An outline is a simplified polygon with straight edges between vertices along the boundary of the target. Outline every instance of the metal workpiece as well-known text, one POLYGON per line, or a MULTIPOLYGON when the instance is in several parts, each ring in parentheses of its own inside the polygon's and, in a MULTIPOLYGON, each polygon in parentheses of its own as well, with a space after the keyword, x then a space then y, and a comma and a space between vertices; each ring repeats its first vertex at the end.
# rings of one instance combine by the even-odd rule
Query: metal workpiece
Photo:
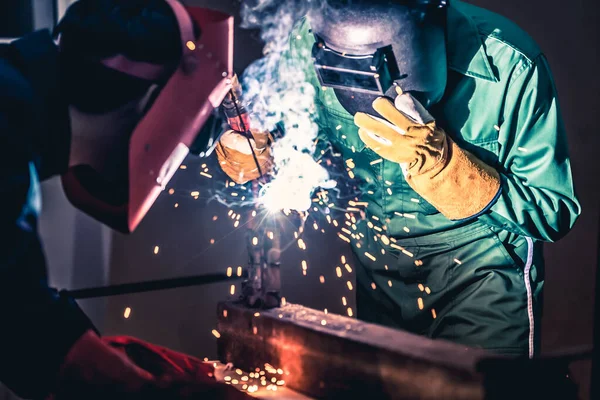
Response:
POLYGON ((279 307, 281 303, 281 283, 280 266, 281 252, 280 235, 275 224, 265 220, 260 226, 252 216, 248 224, 249 228, 247 232, 248 267, 248 278, 242 284, 242 296, 241 301, 248 306, 254 308, 270 308, 279 307))
POLYGON ((565 379, 561 360, 535 360, 498 356, 484 350, 470 348, 442 340, 435 340, 342 316, 329 314, 298 305, 290 304, 277 308, 259 311, 234 302, 225 302, 218 305, 218 354, 221 362, 230 362, 241 369, 252 370, 267 363, 285 372, 286 387, 315 398, 339 399, 358 398, 397 399, 451 399, 464 400, 487 399, 576 398, 574 388, 565 379), (559 397, 546 397, 551 394, 559 397))

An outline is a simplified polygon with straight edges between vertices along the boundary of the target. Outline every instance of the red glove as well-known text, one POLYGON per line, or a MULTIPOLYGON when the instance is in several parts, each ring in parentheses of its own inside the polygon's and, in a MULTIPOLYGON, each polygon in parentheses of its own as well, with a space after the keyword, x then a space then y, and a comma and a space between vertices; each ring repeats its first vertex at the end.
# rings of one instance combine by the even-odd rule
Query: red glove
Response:
POLYGON ((90 330, 73 346, 66 359, 61 374, 58 390, 47 400, 106 400, 129 400, 226 399, 249 399, 249 396, 227 385, 216 382, 214 378, 214 369, 211 364, 204 363, 195 358, 127 336, 100 338, 90 330))

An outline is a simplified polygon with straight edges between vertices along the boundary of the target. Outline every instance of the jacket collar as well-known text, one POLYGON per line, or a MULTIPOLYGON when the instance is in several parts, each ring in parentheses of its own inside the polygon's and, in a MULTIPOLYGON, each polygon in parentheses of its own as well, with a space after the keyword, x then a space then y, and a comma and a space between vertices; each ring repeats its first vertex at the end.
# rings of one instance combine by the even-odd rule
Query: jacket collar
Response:
POLYGON ((494 73, 480 35, 478 28, 474 20, 461 10, 462 6, 461 2, 454 0, 448 8, 447 21, 447 40, 448 62, 449 68, 464 75, 494 82, 499 82, 498 78, 494 73))
POLYGON ((37 31, 11 43, 13 61, 15 65, 30 83, 34 93, 34 105, 36 114, 40 120, 35 126, 39 127, 36 132, 32 132, 33 143, 36 153, 40 157, 36 161, 40 179, 45 179, 53 175, 62 174, 68 169, 71 136, 70 123, 67 104, 60 93, 59 52, 48 30, 37 31))

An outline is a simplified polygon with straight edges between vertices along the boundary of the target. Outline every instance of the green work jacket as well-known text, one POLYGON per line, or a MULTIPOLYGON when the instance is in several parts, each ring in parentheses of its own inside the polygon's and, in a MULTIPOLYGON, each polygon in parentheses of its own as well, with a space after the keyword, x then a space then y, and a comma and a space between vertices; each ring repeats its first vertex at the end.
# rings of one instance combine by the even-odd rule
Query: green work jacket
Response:
MULTIPOLYGON (((315 89, 320 139, 327 139, 342 155, 349 174, 356 179, 367 218, 352 231, 351 241, 357 255, 368 270, 361 278, 363 288, 381 288, 400 307, 405 319, 414 320, 431 304, 442 301, 439 307, 449 306, 451 300, 421 296, 419 282, 438 292, 448 291, 461 275, 457 272, 447 273, 450 268, 474 274, 476 266, 491 265, 497 269, 510 265, 525 281, 523 290, 529 301, 520 304, 529 318, 528 342, 533 334, 531 304, 541 291, 543 280, 542 242, 555 242, 570 231, 581 211, 574 190, 565 131, 560 113, 556 90, 546 58, 532 39, 512 22, 492 12, 455 0, 448 9, 447 44, 449 83, 442 101, 430 110, 437 122, 457 144, 496 169, 501 177, 501 194, 484 214, 467 220, 453 221, 441 214, 406 183, 399 164, 382 159, 361 141, 352 116, 341 106, 333 90, 320 87, 311 59, 314 37, 306 20, 299 24, 290 38, 290 57, 300 66, 315 89), (385 263, 385 250, 405 259, 393 267, 385 263), (398 268, 392 279, 372 272, 398 268), (415 293, 410 300, 405 299, 406 293, 415 293), (428 272, 420 272, 429 264, 432 269, 428 272), (406 300, 413 309, 407 311, 406 300), (394 287, 396 280, 403 289, 394 287)), ((510 292, 512 283, 492 289, 500 292, 510 292)), ((424 328, 412 329, 433 335, 430 321, 424 328)), ((489 346, 482 347, 512 347, 499 342, 489 346)), ((470 345, 484 339, 463 340, 470 345)))

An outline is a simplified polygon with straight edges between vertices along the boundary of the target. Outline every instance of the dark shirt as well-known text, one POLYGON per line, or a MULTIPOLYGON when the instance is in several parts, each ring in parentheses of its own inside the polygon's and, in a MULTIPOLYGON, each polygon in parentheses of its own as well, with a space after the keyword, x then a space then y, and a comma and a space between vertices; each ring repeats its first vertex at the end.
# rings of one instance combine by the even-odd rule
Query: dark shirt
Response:
POLYGON ((61 295, 48 285, 45 259, 37 229, 37 218, 41 204, 39 186, 39 181, 65 172, 68 166, 70 142, 70 129, 67 103, 61 98, 58 52, 49 31, 38 31, 8 45, 0 45, 0 322, 0 381, 22 397, 42 398, 53 389, 61 364, 72 345, 87 330, 94 326, 72 299, 61 295))

